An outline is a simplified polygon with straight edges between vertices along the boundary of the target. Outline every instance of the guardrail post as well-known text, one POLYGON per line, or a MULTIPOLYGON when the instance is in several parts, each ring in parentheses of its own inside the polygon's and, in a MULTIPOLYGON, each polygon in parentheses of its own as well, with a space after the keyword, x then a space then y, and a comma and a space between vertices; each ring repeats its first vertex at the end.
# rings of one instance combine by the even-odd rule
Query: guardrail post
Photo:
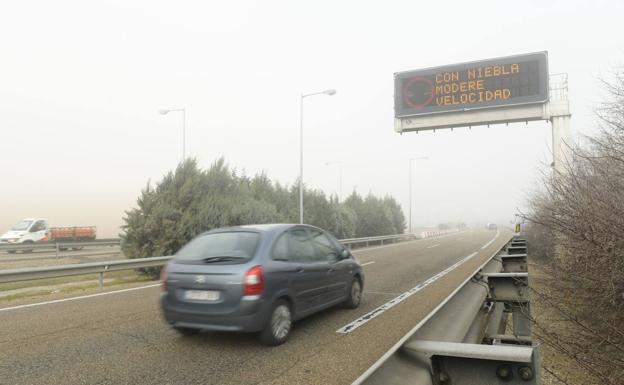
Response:
MULTIPOLYGON (((492 385, 496 384, 521 385, 541 385, 540 351, 538 345, 532 345, 530 306, 526 257, 526 244, 514 237, 513 247, 511 242, 501 249, 452 295, 446 299, 441 308, 434 310, 430 319, 402 338, 402 346, 396 345, 389 351, 354 383, 360 385, 395 383, 410 383, 444 385, 492 385), (510 314, 513 318, 513 331, 506 335, 507 319, 510 314)), ((430 237, 436 234, 423 234, 430 237)))
MULTIPOLYGON (((513 254, 511 255, 503 255, 502 260, 504 271, 503 273, 484 274, 487 278, 490 289, 489 300, 504 303, 506 312, 511 313, 513 320, 513 336, 502 336, 509 340, 514 340, 519 341, 523 338, 530 341, 532 329, 528 283, 528 274, 526 271, 526 254, 513 254)), ((497 336, 489 336, 489 338, 493 338, 497 336)))
POLYGON ((59 257, 59 243, 57 242, 55 244, 56 256, 57 260, 59 257))
POLYGON ((99 273, 98 285, 100 290, 104 289, 103 288, 104 282, 104 273, 102 272, 99 273))
POLYGON ((538 346, 490 345, 433 341, 414 340, 406 343, 403 347, 410 353, 427 357, 433 371, 433 384, 477 385, 510 383, 508 384, 537 385, 541 383, 540 362, 540 351, 538 346))
POLYGON ((381 243, 382 246, 384 244, 384 240, 382 238, 381 243))

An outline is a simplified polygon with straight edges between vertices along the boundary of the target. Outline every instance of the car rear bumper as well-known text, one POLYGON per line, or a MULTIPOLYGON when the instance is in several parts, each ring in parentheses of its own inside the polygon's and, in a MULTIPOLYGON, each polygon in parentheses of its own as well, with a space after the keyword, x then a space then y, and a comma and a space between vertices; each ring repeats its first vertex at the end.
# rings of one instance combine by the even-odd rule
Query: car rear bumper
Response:
POLYGON ((191 312, 177 307, 169 301, 166 292, 161 295, 161 306, 165 320, 174 327, 181 327, 217 331, 256 332, 263 329, 267 318, 264 302, 261 298, 250 300, 242 300, 240 304, 236 310, 226 315, 215 315, 207 312, 193 311, 191 312))

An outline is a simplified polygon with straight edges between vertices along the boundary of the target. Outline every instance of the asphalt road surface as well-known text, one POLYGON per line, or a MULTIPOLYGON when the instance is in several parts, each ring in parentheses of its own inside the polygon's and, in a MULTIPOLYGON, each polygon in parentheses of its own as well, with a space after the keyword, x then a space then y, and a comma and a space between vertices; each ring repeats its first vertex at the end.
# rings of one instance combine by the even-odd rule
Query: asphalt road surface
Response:
POLYGON ((361 307, 353 310, 332 308, 296 323, 287 344, 272 348, 261 346, 256 335, 208 332, 192 337, 182 337, 163 322, 158 304, 160 288, 155 286, 26 307, 13 304, 0 309, 0 384, 309 384, 350 384, 482 264, 505 244, 512 234, 504 230, 500 232, 475 230, 440 237, 353 251, 364 265, 366 283, 361 307), (463 263, 419 291, 347 333, 339 333, 345 326, 463 259, 463 263))

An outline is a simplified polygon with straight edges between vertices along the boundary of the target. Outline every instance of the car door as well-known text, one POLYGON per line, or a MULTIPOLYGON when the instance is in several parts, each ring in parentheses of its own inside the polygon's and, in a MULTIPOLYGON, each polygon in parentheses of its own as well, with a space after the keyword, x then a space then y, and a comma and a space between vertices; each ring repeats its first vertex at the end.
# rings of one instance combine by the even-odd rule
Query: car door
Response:
POLYGON ((30 228, 28 236, 28 239, 32 240, 33 242, 37 242, 41 240, 46 236, 47 228, 47 224, 45 220, 37 220, 30 228))
POLYGON ((334 302, 345 298, 347 291, 347 286, 351 279, 348 261, 343 259, 339 258, 339 251, 336 246, 324 232, 319 229, 311 228, 310 235, 316 251, 318 260, 323 261, 326 265, 326 271, 327 289, 324 300, 325 303, 334 302))
POLYGON ((296 227, 284 233, 276 242, 273 252, 273 260, 276 261, 275 266, 288 284, 290 292, 294 293, 296 304, 296 314, 302 316, 312 312, 322 305, 322 299, 326 290, 326 267, 321 264, 317 263, 315 250, 306 228, 296 227), (284 250, 288 251, 284 257, 284 250))

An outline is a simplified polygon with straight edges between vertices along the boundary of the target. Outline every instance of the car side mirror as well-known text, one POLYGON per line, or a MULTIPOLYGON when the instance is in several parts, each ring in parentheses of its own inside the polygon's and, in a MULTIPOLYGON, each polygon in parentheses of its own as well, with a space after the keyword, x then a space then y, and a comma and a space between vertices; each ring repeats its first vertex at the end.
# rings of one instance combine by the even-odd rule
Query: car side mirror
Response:
POLYGON ((340 258, 342 259, 346 259, 350 257, 350 252, 346 249, 342 249, 340 253, 340 258))

